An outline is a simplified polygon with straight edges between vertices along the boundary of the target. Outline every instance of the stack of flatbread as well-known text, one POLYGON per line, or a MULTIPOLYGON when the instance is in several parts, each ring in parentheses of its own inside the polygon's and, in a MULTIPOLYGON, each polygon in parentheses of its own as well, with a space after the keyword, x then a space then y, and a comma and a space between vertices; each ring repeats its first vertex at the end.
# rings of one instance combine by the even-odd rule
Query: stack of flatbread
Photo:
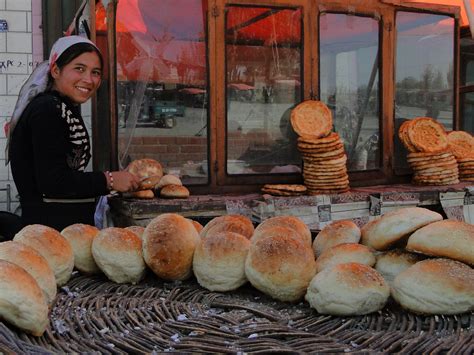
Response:
POLYGON ((304 184, 307 186, 309 195, 347 192, 349 189, 349 179, 346 166, 347 157, 344 150, 344 146, 338 134, 332 131, 333 122, 331 112, 325 104, 319 101, 307 100, 298 105, 291 113, 291 123, 294 130, 299 136, 298 141, 298 148, 302 155, 304 163, 303 172, 304 184))
POLYGON ((262 192, 268 194, 276 196, 298 196, 303 195, 307 192, 307 187, 303 185, 297 184, 266 184, 261 188, 262 192))
POLYGON ((470 134, 466 132, 462 131, 452 131, 448 133, 448 144, 450 150, 457 160, 460 180, 469 181, 474 181, 474 137, 470 134))
POLYGON ((398 133, 400 139, 408 151, 407 160, 414 172, 412 180, 414 184, 423 185, 447 185, 459 183, 458 167, 454 156, 449 149, 448 144, 448 136, 443 126, 434 119, 427 117, 418 117, 411 120, 406 121, 401 125, 398 133))

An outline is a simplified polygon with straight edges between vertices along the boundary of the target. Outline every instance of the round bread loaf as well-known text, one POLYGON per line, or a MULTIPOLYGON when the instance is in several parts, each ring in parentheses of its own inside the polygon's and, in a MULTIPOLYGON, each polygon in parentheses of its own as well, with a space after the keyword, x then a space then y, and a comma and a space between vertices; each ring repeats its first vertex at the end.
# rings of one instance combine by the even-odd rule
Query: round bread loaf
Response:
POLYGON ((164 198, 186 198, 190 196, 190 193, 188 189, 184 186, 180 185, 175 185, 171 184, 163 187, 160 191, 160 196, 164 198))
POLYGON ((347 243, 359 243, 361 235, 360 229, 353 221, 349 220, 340 220, 338 221, 334 221, 327 225, 319 232, 314 240, 313 245, 313 250, 316 257, 319 257, 325 250, 337 245, 347 243))
POLYGON ((55 276, 57 286, 61 286, 67 283, 71 276, 74 265, 74 254, 71 246, 67 239, 54 229, 49 227, 37 224, 33 224, 25 227, 15 235, 14 240, 22 243, 31 247, 44 257, 53 271, 55 276))
MULTIPOLYGON (((141 178, 157 177, 161 178, 163 176, 163 172, 161 164, 157 161, 153 159, 146 158, 142 159, 138 159, 133 161, 127 166, 126 170, 131 173, 141 178)), ((155 182, 158 183, 159 180, 155 182)))
POLYGON ((126 229, 132 232, 136 235, 142 240, 143 235, 145 228, 146 227, 138 226, 129 226, 124 229, 126 229))
POLYGON ((361 232, 361 243, 370 247, 376 250, 385 250, 414 231, 426 225, 443 219, 442 215, 424 208, 416 207, 409 207, 391 211, 385 214, 380 218, 370 222, 362 227, 361 232))
POLYGON ((8 261, 22 268, 30 274, 35 279, 45 296, 48 305, 52 305, 57 293, 57 287, 54 273, 46 259, 39 254, 36 250, 29 246, 16 241, 9 241, 0 243, 0 260, 8 261))
POLYGON ((0 260, 0 318, 10 323, 24 331, 32 334, 35 336, 41 336, 47 328, 48 322, 48 307, 46 299, 40 287, 33 277, 21 267, 4 260, 0 260))
POLYGON ((254 243, 251 243, 245 266, 245 271, 247 278, 254 287, 275 299, 283 301, 298 301, 305 293, 308 285, 316 271, 316 267, 312 248, 299 239, 288 235, 261 239, 254 243))
POLYGON ((360 244, 350 243, 346 243, 344 244, 340 244, 325 250, 316 261, 317 268, 317 272, 321 272, 323 269, 335 266, 336 265, 350 262, 363 264, 372 267, 376 261, 375 257, 371 250, 366 246, 360 244))
POLYGON ((311 232, 307 225, 299 218, 294 216, 276 216, 265 220, 261 223, 255 228, 254 236, 258 239, 260 234, 265 234, 265 229, 274 227, 275 226, 279 226, 288 227, 294 230, 302 239, 305 243, 311 246, 312 240, 311 232))
POLYGON ((194 226, 197 232, 200 233, 204 227, 203 228, 202 224, 194 220, 190 219, 190 220, 194 226))
POLYGON ((209 235, 224 232, 233 232, 238 233, 244 236, 248 239, 250 239, 254 232, 254 227, 251 221, 248 217, 241 215, 226 215, 222 216, 216 217, 207 223, 201 231, 199 235, 203 238, 209 235))
POLYGON ((232 232, 221 232, 223 233, 213 234, 201 239, 196 248, 193 261, 193 270, 199 284, 208 290, 224 292, 234 290, 247 282, 245 274, 245 261, 249 250, 250 242, 247 238, 240 234, 232 232))
POLYGON ((162 177, 159 182, 156 186, 156 188, 162 188, 167 185, 182 185, 182 182, 179 177, 175 176, 176 175, 167 174, 162 177))
POLYGON ((260 228, 259 230, 255 232, 250 240, 252 244, 253 244, 260 240, 268 237, 285 236, 287 235, 293 237, 307 245, 307 240, 300 235, 302 234, 297 233, 294 229, 287 225, 286 226, 282 225, 273 225, 264 228, 260 228))
POLYGON ((381 254, 376 257, 376 261, 375 268, 384 278, 391 286, 396 276, 409 267, 422 260, 423 260, 423 257, 413 253, 410 253, 400 249, 396 249, 381 254))
POLYGON ((61 231, 61 234, 67 239, 71 246, 74 254, 74 262, 75 268, 81 272, 89 274, 94 274, 100 272, 100 270, 94 260, 91 249, 93 240, 99 232, 99 229, 94 226, 79 223, 68 226, 61 231))
POLYGON ((377 271, 366 265, 355 263, 346 263, 327 268, 317 274, 311 281, 305 297, 312 307, 322 314, 339 315, 343 316, 368 314, 380 310, 385 306, 390 294, 390 288, 383 278, 377 271))
POLYGON ((94 239, 92 243, 92 253, 95 261, 98 266, 111 281, 118 283, 130 283, 135 284, 139 282, 145 274, 146 268, 142 252, 142 241, 136 234, 126 229, 114 227, 109 227, 100 231, 94 239))
POLYGON ((185 218, 180 215, 171 213, 165 213, 154 218, 146 227, 143 236, 143 254, 146 263, 155 274, 159 277, 166 280, 183 280, 191 277, 194 251, 199 240, 199 235, 190 220, 185 218))
POLYGON ((153 190, 149 189, 142 189, 144 190, 134 191, 129 193, 130 197, 134 198, 143 199, 153 199, 155 196, 153 190))
POLYGON ((400 273, 395 279, 392 286, 392 296, 401 306, 416 313, 429 314, 457 314, 467 312, 474 310, 474 270, 465 264, 453 260, 445 259, 428 259, 417 263, 400 273))
POLYGON ((446 257, 474 265, 474 226, 465 222, 452 220, 442 220, 428 225, 416 231, 409 237, 406 248, 411 251, 437 257, 446 257))

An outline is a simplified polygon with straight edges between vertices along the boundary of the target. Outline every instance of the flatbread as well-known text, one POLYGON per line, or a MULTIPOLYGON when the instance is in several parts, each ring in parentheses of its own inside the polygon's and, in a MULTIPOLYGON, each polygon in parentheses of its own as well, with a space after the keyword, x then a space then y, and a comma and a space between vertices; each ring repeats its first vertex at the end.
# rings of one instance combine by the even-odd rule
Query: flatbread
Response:
POLYGON ((292 192, 305 192, 306 190, 306 186, 299 184, 266 184, 262 187, 266 189, 271 189, 283 191, 292 192))
POLYGON ((407 128, 407 133, 411 143, 420 151, 431 152, 439 152, 447 149, 448 145, 447 135, 445 129, 440 123, 433 119, 428 117, 419 117, 412 120, 412 121, 407 128))
POLYGON ((301 103, 294 108, 291 113, 290 120, 292 126, 295 132, 301 137, 316 138, 325 137, 331 132, 333 124, 332 113, 326 105, 322 101, 308 100, 301 103))
POLYGON ((465 158, 474 156, 474 137, 470 134, 464 131, 450 131, 447 136, 448 142, 448 146, 450 150, 456 158, 465 158))
POLYGON ((412 121, 410 120, 406 120, 408 121, 403 122, 399 129, 399 133, 398 133, 400 140, 409 152, 416 152, 417 148, 412 144, 408 136, 407 131, 408 126, 410 125, 412 121))

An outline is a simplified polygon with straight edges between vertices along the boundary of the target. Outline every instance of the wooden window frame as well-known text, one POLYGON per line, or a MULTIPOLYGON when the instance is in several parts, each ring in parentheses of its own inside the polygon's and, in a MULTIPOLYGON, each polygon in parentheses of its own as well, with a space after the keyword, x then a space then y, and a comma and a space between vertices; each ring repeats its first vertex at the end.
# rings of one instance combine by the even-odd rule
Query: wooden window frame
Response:
MULTIPOLYGON (((251 0, 209 0, 207 29, 208 43, 208 80, 209 89, 208 107, 209 185, 190 186, 191 193, 210 193, 255 192, 265 183, 293 183, 302 182, 301 174, 230 176, 225 174, 226 158, 226 131, 225 84, 226 80, 225 63, 225 6, 263 6, 293 8, 300 7, 302 12, 302 67, 304 78, 302 92, 302 99, 319 98, 319 17, 321 12, 342 13, 379 18, 381 30, 379 44, 380 59, 379 76, 380 108, 380 127, 382 147, 381 169, 373 171, 350 172, 351 186, 358 186, 395 183, 407 181, 407 176, 395 176, 392 165, 394 150, 394 134, 395 60, 396 38, 395 15, 397 11, 404 11, 439 14, 455 17, 454 70, 454 87, 459 88, 459 8, 454 6, 405 3, 401 0, 266 0, 259 1, 251 0)), ((116 128, 115 89, 115 64, 112 59, 110 69, 109 95, 110 99, 108 112, 111 132, 104 132, 104 127, 94 136, 100 136, 110 134, 113 147, 108 148, 110 158, 109 165, 113 168, 117 161, 116 128)), ((459 90, 454 90, 454 127, 459 127, 459 90)), ((115 58, 115 46, 109 43, 114 41, 113 29, 108 28, 109 58, 115 58)), ((113 23, 114 13, 108 9, 109 23, 113 23)), ((102 161, 107 158, 102 145, 101 149, 102 161)), ((111 0, 109 4, 117 3, 117 0, 111 0)), ((99 162, 94 166, 104 165, 99 162)))

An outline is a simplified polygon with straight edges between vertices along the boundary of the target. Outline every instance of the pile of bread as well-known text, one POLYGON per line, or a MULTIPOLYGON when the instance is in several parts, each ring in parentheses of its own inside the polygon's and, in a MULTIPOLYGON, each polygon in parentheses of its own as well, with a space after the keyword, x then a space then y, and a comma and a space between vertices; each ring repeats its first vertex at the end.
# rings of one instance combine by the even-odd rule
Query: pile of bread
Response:
POLYGON ((444 126, 432 118, 426 117, 418 117, 406 121, 400 126, 398 134, 401 141, 408 151, 407 160, 414 172, 413 179, 413 183, 421 185, 446 185, 459 183, 459 180, 474 181, 474 139, 469 133, 462 131, 454 131, 446 132, 444 126))
POLYGON ((150 199, 154 198, 156 193, 163 198, 187 198, 190 194, 189 190, 183 185, 179 177, 171 174, 164 174, 161 164, 153 159, 145 158, 132 161, 125 170, 137 176, 141 179, 140 185, 138 190, 129 194, 131 197, 145 199, 150 199))
POLYGON ((326 226, 313 241, 310 230, 299 218, 292 216, 278 216, 266 220, 255 228, 249 218, 241 215, 228 215, 216 217, 204 226, 178 214, 168 213, 157 216, 146 227, 108 228, 102 230, 83 224, 72 225, 59 232, 51 228, 39 225, 30 225, 21 230, 12 241, 0 243, 0 318, 34 335, 41 335, 47 327, 49 307, 53 304, 58 286, 65 285, 71 276, 74 267, 83 274, 104 273, 112 282, 137 284, 149 269, 162 280, 186 280, 194 275, 201 286, 212 291, 225 292, 235 290, 249 281, 252 286, 277 300, 295 302, 305 298, 319 313, 337 315, 355 315, 371 313, 384 307, 390 295, 403 307, 414 312, 429 314, 455 314, 474 310, 474 271, 469 265, 474 265, 474 226, 461 222, 445 220, 438 213, 415 207, 396 210, 368 223, 360 230, 352 221, 337 221, 326 226))
POLYGON ((304 185, 296 184, 266 184, 260 189, 264 194, 268 194, 276 196, 300 196, 306 194, 308 188, 304 185))
POLYGON ((302 155, 303 161, 303 172, 304 184, 307 186, 309 195, 347 192, 349 189, 349 179, 346 166, 347 157, 344 149, 344 145, 338 134, 332 131, 333 125, 332 113, 322 101, 308 100, 299 104, 292 110, 290 119, 293 129, 299 135, 298 139, 297 146, 302 155))

